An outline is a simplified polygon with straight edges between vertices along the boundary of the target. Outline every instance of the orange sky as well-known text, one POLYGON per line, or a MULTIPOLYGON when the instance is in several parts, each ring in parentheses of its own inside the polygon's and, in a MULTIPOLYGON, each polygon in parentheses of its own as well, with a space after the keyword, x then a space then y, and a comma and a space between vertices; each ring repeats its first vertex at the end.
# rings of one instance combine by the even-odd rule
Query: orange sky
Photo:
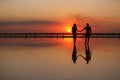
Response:
POLYGON ((67 27, 68 28, 72 27, 73 23, 77 23, 78 29, 80 29, 84 27, 87 22, 89 22, 94 32, 120 32, 120 8, 119 10, 120 4, 119 6, 120 2, 119 0, 0 0, 0 32, 66 32, 68 31, 67 27))

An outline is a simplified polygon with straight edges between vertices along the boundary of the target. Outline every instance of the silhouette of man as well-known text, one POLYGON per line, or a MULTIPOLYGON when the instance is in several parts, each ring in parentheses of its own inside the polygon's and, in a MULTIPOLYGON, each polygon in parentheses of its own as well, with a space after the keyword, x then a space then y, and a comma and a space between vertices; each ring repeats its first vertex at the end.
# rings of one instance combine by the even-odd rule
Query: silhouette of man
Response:
POLYGON ((86 26, 87 27, 85 27, 80 31, 78 32, 81 32, 85 30, 86 30, 85 37, 85 45, 87 43, 88 45, 91 34, 91 26, 90 28, 89 23, 87 23, 86 26))
POLYGON ((74 25, 73 23, 72 32, 74 40, 74 46, 76 42, 76 38, 77 32, 78 31, 75 23, 74 25))

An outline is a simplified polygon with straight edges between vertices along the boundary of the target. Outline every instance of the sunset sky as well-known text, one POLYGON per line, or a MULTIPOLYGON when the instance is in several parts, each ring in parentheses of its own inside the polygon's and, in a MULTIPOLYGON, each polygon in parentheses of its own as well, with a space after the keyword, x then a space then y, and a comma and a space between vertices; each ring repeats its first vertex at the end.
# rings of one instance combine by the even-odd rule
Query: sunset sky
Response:
POLYGON ((74 22, 75 24, 76 22, 78 29, 82 29, 88 21, 90 23, 93 32, 120 32, 120 0, 0 0, 0 32, 67 32, 72 26, 74 22))

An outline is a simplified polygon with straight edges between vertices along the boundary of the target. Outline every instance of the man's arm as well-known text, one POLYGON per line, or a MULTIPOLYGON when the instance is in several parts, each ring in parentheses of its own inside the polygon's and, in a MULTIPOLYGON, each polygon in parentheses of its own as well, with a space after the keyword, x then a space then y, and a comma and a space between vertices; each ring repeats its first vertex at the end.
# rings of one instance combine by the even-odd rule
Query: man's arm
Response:
POLYGON ((85 28, 84 28, 80 31, 78 32, 81 32, 85 30, 85 28))

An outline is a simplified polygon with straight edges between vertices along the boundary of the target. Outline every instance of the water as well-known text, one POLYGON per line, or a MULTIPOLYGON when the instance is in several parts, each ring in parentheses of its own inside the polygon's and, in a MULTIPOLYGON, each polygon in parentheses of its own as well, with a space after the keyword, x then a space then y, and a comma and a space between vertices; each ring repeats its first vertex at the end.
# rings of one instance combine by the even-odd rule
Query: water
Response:
POLYGON ((78 38, 76 44, 76 52, 77 52, 76 56, 81 55, 84 57, 84 58, 81 57, 82 56, 77 57, 76 63, 73 63, 72 56, 74 49, 73 43, 72 39, 0 39, 0 80, 120 80, 120 54, 120 40, 118 39, 95 39, 91 39, 89 46, 90 51, 92 54, 91 59, 88 64, 87 64, 85 59, 86 57, 85 50, 84 40, 82 38, 78 38))

